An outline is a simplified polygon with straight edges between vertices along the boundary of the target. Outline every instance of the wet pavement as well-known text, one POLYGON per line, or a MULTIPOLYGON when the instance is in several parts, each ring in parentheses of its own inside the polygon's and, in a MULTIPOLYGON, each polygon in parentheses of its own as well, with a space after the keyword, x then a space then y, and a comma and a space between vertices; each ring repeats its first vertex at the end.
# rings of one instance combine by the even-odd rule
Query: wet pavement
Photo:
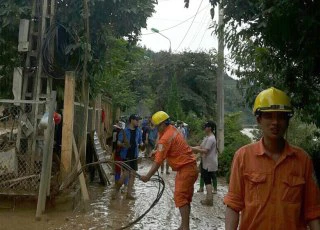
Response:
MULTIPOLYGON (((65 230, 69 229, 78 230, 86 229, 90 230, 101 229, 118 229, 129 224, 145 212, 150 206, 155 199, 157 194, 159 185, 151 182, 146 183, 136 180, 134 194, 137 200, 131 201, 126 200, 123 193, 120 198, 112 201, 111 196, 112 186, 102 187, 95 184, 90 185, 88 189, 91 197, 91 203, 89 209, 86 213, 78 212, 66 218, 67 222, 60 227, 54 227, 49 229, 60 230, 65 230)), ((177 229, 180 224, 180 214, 178 209, 174 205, 173 197, 175 172, 171 172, 169 175, 165 174, 161 174, 166 186, 163 194, 160 200, 152 210, 141 220, 136 224, 127 229, 133 230, 164 230, 177 229)), ((195 192, 191 208, 190 229, 197 229, 202 230, 206 229, 217 230, 224 229, 224 212, 225 208, 222 202, 223 197, 227 190, 227 186, 224 182, 224 178, 219 178, 218 183, 218 193, 214 195, 214 206, 210 207, 204 206, 200 204, 200 200, 205 198, 205 193, 197 193, 198 185, 198 181, 195 187, 195 192)), ((145 174, 151 165, 151 161, 145 160, 139 165, 139 174, 145 174)))

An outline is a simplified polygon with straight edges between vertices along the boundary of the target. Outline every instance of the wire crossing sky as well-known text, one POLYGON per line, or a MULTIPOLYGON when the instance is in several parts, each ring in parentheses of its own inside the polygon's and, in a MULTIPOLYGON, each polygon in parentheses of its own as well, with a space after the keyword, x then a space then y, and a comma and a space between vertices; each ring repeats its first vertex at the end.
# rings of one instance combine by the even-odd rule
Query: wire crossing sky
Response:
MULTIPOLYGON (((189 8, 184 8, 184 0, 173 0, 169 1, 165 0, 160 0, 156 6, 156 12, 147 22, 147 29, 142 29, 142 35, 139 44, 154 51, 168 51, 170 46, 169 41, 160 35, 151 31, 151 28, 156 28, 164 35, 170 39, 171 43, 172 52, 195 51, 207 51, 214 48, 217 49, 217 38, 215 34, 213 34, 213 29, 209 29, 209 27, 213 22, 211 19, 210 12, 211 4, 205 4, 201 1, 191 1, 189 8)), ((218 20, 215 16, 214 21, 218 20)))

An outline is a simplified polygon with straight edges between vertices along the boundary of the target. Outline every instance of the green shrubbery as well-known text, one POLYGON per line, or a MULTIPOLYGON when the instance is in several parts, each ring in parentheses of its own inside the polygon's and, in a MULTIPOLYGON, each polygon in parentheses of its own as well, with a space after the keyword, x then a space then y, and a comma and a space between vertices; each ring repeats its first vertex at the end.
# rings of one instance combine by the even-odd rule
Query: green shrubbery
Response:
POLYGON ((291 119, 287 134, 287 137, 286 137, 290 144, 297 146, 305 150, 311 157, 313 161, 315 170, 317 177, 319 185, 320 185, 320 151, 319 153, 320 145, 320 130, 313 124, 309 124, 303 123, 298 115, 296 115, 291 119))
POLYGON ((244 145, 248 144, 251 142, 250 138, 240 132, 242 128, 240 121, 241 117, 241 113, 233 113, 225 116, 225 127, 224 125, 225 131, 224 130, 225 138, 225 146, 224 150, 219 156, 219 166, 218 175, 221 176, 226 176, 228 181, 230 172, 230 168, 232 163, 232 161, 234 154, 238 149, 244 145))

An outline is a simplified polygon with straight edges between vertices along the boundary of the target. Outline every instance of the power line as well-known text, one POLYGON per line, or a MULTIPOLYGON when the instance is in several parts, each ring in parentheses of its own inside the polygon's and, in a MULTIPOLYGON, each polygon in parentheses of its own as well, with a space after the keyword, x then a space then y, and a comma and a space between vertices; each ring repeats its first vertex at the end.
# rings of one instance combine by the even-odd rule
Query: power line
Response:
POLYGON ((200 30, 201 32, 203 27, 205 24, 205 30, 207 29, 206 26, 208 18, 207 20, 206 17, 208 15, 204 14, 203 15, 201 19, 201 23, 199 27, 198 28, 198 29, 192 38, 189 44, 189 48, 191 46, 196 39, 200 33, 200 30))
POLYGON ((196 17, 199 12, 199 10, 203 1, 204 0, 201 0, 200 4, 194 17, 187 31, 179 45, 175 50, 176 51, 177 51, 186 37, 194 21, 196 17))
MULTIPOLYGON (((194 15, 175 25, 168 28, 166 28, 158 31, 161 32, 166 31, 172 29, 181 25, 185 23, 191 19, 194 19, 198 13, 202 12, 202 11, 207 9, 207 7, 211 4, 207 4, 205 7, 200 10, 199 11, 199 7, 197 13, 194 15)), ((145 35, 149 35, 154 34, 153 32, 151 33, 141 34, 141 36, 145 35)))
POLYGON ((199 49, 205 35, 208 29, 207 27, 209 26, 211 22, 209 21, 207 24, 207 25, 203 34, 199 43, 198 48, 199 49))

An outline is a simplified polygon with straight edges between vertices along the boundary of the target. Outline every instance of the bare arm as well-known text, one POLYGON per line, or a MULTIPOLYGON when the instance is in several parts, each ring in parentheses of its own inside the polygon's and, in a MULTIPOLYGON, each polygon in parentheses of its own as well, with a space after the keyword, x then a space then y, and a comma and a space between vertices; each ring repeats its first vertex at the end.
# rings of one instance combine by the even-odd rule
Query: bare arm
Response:
POLYGON ((201 146, 197 146, 195 147, 191 147, 191 149, 195 152, 206 154, 210 153, 209 152, 209 150, 204 148, 199 147, 201 146))
POLYGON ((239 213, 235 211, 231 208, 227 206, 226 209, 225 225, 225 229, 228 230, 236 230, 238 228, 239 218, 239 213))
POLYGON ((310 230, 320 230, 320 219, 316 219, 311 221, 308 223, 308 224, 310 228, 310 230))
POLYGON ((141 180, 144 182, 145 182, 149 181, 152 176, 158 169, 161 165, 157 164, 159 163, 154 162, 153 163, 148 173, 146 174, 148 175, 141 176, 141 180))

